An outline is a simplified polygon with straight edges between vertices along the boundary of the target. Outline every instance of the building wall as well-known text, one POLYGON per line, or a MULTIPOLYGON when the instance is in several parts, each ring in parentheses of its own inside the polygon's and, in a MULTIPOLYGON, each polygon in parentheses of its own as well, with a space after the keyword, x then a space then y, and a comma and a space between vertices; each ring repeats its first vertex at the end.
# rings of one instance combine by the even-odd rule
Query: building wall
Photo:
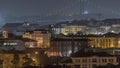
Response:
POLYGON ((71 33, 75 33, 74 34, 80 31, 83 32, 84 32, 84 31, 86 28, 86 26, 66 26, 65 29, 67 34, 71 33))
POLYGON ((74 49, 74 52, 76 52, 81 49, 85 47, 84 46, 88 45, 88 42, 87 44, 88 41, 81 41, 81 39, 76 40, 72 41, 72 39, 65 39, 61 40, 52 40, 51 43, 51 47, 48 54, 50 55, 48 56, 62 56, 63 58, 63 56, 67 57, 71 55, 72 51, 72 45, 74 49))
POLYGON ((94 67, 102 65, 107 65, 109 63, 116 65, 118 64, 117 59, 116 57, 108 57, 110 56, 106 57, 102 57, 92 56, 90 57, 75 57, 77 58, 73 57, 72 60, 73 63, 71 64, 75 65, 79 65, 80 67, 78 68, 94 68, 92 67, 96 66, 94 67))
POLYGON ((25 42, 25 47, 28 48, 37 48, 37 42, 35 41, 27 41, 29 42, 25 42))
POLYGON ((116 37, 119 38, 117 40, 118 44, 118 48, 120 48, 120 37, 116 37))
POLYGON ((34 31, 31 33, 28 32, 23 34, 23 38, 27 38, 32 39, 37 41, 37 47, 40 48, 49 48, 50 46, 50 34, 48 33, 43 33, 40 31, 34 31))
POLYGON ((52 28, 53 32, 53 33, 58 34, 65 34, 63 35, 72 34, 70 33, 76 34, 78 32, 85 32, 86 26, 74 25, 70 25, 72 26, 66 26, 59 28, 52 28))
POLYGON ((0 47, 6 50, 6 49, 9 50, 13 49, 14 48, 16 50, 25 50, 25 43, 21 40, 13 39, 15 40, 11 39, 12 40, 8 39, 2 39, 4 40, 0 40, 0 44, 1 46, 0 47))
POLYGON ((71 41, 52 41, 51 44, 50 54, 48 55, 53 56, 70 56, 71 52, 71 48, 72 46, 71 41))
MULTIPOLYGON (((96 26, 98 27, 92 27, 86 26, 82 25, 84 26, 80 25, 69 25, 71 26, 57 27, 52 28, 54 34, 61 34, 61 33, 65 35, 72 33, 75 34, 78 32, 82 32, 84 34, 104 34, 110 31, 110 32, 113 31, 109 29, 112 27, 108 26, 98 26, 100 27, 96 26)), ((117 31, 118 31, 120 30, 116 30, 116 31, 117 34, 118 32, 117 31)))
POLYGON ((117 38, 113 37, 90 37, 88 38, 92 41, 88 42, 90 43, 90 46, 98 47, 103 48, 118 48, 119 47, 118 44, 117 38))

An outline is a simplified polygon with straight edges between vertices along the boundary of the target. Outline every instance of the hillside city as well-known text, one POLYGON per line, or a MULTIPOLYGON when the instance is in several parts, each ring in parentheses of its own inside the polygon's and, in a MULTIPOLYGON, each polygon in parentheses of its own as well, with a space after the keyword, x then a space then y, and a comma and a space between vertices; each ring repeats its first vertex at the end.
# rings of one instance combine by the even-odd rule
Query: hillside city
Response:
POLYGON ((8 23, 4 24, 1 28, 0 35, 0 68, 106 68, 119 68, 120 66, 120 19, 109 19, 99 20, 93 19, 87 20, 83 19, 81 20, 65 21, 47 25, 41 25, 37 23, 26 22, 16 23, 8 23))

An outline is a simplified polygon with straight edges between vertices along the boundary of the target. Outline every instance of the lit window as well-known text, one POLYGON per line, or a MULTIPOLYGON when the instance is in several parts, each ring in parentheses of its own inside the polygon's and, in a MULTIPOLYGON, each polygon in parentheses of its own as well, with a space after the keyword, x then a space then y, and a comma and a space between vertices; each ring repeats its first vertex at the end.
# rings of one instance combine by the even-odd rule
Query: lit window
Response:
POLYGON ((5 45, 7 45, 7 43, 2 44, 5 45))

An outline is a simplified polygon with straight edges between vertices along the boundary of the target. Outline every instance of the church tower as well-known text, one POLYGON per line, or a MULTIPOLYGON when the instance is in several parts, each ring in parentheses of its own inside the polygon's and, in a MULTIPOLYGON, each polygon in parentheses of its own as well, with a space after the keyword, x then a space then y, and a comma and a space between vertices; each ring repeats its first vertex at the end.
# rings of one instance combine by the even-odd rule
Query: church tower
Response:
POLYGON ((5 29, 3 29, 2 34, 3 38, 8 38, 8 31, 5 29))

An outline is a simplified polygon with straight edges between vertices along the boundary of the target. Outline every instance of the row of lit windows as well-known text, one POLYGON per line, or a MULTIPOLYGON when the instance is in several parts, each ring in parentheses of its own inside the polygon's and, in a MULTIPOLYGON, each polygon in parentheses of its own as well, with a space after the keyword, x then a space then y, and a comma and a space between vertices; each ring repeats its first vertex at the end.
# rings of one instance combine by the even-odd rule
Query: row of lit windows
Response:
MULTIPOLYGON (((32 36, 42 36, 44 34, 40 33, 36 33, 32 34, 32 36)), ((25 33, 25 36, 29 36, 30 34, 29 33, 25 33)))
POLYGON ((97 63, 101 63, 99 62, 106 63, 108 62, 113 63, 113 59, 76 59, 75 62, 78 63, 89 63, 87 62, 91 63, 89 62, 97 63))
POLYGON ((99 43, 99 45, 103 46, 110 47, 112 43, 99 43))
POLYGON ((3 45, 17 45, 17 43, 3 43, 3 45))
POLYGON ((111 39, 96 39, 96 41, 101 42, 111 42, 111 39))

